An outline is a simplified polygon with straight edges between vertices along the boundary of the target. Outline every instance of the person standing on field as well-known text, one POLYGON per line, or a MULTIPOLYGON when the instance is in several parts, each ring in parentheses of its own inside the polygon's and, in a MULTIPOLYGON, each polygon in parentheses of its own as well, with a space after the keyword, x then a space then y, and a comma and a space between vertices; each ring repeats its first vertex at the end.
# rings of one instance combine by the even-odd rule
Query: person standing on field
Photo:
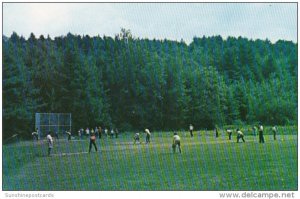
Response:
POLYGON ((146 137, 146 144, 151 142, 150 141, 151 134, 149 130, 150 129, 145 129, 146 137))
POLYGON ((81 130, 78 130, 78 136, 81 140, 81 130))
POLYGON ((180 137, 175 131, 173 138, 172 149, 173 147, 173 153, 177 152, 176 151, 176 148, 178 145, 179 151, 181 154, 180 138, 180 137))
POLYGON ((189 129, 191 137, 193 137, 193 132, 194 128, 192 124, 190 124, 189 129))
POLYGON ((84 129, 82 127, 80 130, 80 138, 81 140, 84 134, 84 129))
POLYGON ((92 131, 90 136, 89 151, 90 154, 92 146, 93 145, 97 153, 97 147, 95 141, 96 143, 96 137, 94 131, 92 131))
POLYGON ((265 143, 263 133, 263 127, 261 123, 260 122, 258 130, 259 132, 259 143, 265 143))
POLYGON ((219 136, 218 127, 216 125, 215 130, 215 135, 217 139, 219 136))
POLYGON ((101 126, 98 127, 99 139, 101 139, 102 135, 102 130, 101 126))
POLYGON ((136 133, 134 136, 134 144, 135 144, 137 140, 140 144, 141 142, 140 141, 140 137, 139 133, 136 133))
POLYGON ((114 131, 113 128, 111 128, 110 137, 112 139, 114 135, 114 131))
POLYGON ((53 141, 50 130, 47 135, 48 150, 48 156, 52 155, 51 154, 51 151, 53 147, 53 141))
POLYGON ((89 128, 87 128, 85 132, 86 132, 86 136, 89 136, 90 132, 89 128))
POLYGON ((274 140, 276 140, 276 135, 278 130, 276 126, 273 126, 272 129, 274 140))
POLYGON ((66 133, 68 136, 68 141, 72 140, 71 139, 71 132, 70 131, 66 131, 66 133))
POLYGON ((243 143, 244 141, 245 143, 244 136, 243 132, 238 129, 237 130, 237 142, 238 144, 240 139, 242 139, 243 143))
POLYGON ((96 126, 94 131, 97 138, 98 135, 99 136, 98 126, 97 128, 96 126))
POLYGON ((106 127, 104 131, 105 133, 106 138, 108 135, 108 129, 106 127))
POLYGON ((117 128, 115 130, 115 138, 118 138, 119 132, 117 128))
POLYGON ((38 128, 36 128, 36 129, 32 134, 33 140, 38 140, 38 128))
POLYGON ((231 141, 232 131, 231 129, 226 129, 226 131, 229 137, 229 141, 230 139, 231 141))

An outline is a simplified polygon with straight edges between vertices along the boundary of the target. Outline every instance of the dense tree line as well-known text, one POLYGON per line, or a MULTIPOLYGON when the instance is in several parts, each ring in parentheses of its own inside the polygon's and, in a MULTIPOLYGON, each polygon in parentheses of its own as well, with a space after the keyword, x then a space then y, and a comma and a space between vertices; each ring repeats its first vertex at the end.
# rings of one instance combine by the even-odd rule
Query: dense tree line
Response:
POLYGON ((115 37, 99 36, 92 37, 69 34, 52 39, 43 35, 38 38, 33 34, 27 39, 14 33, 8 38, 3 35, 3 63, 2 70, 3 78, 2 82, 3 88, 3 133, 5 138, 16 132, 28 135, 34 127, 34 113, 39 112, 72 112, 73 130, 83 127, 101 125, 114 126, 124 130, 141 129, 145 127, 155 130, 185 129, 191 122, 197 128, 212 128, 216 125, 221 126, 227 124, 253 123, 260 121, 266 124, 276 124, 284 125, 297 123, 297 44, 292 42, 279 40, 274 44, 267 40, 251 40, 241 37, 237 38, 229 37, 225 40, 220 36, 196 38, 188 45, 183 41, 177 41, 136 38, 132 36, 129 30, 122 29, 115 37))

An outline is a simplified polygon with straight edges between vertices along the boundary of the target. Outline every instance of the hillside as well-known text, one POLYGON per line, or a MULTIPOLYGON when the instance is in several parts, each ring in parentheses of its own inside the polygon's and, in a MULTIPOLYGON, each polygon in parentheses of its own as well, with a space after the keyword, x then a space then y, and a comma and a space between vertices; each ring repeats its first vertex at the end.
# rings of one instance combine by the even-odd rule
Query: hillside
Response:
POLYGON ((94 37, 74 35, 70 33, 65 36, 53 38, 41 36, 37 38, 32 34, 27 40, 14 33, 9 38, 3 37, 3 64, 2 68, 3 80, 3 134, 5 138, 16 132, 29 136, 34 127, 34 112, 72 112, 73 131, 83 127, 100 125, 127 130, 148 128, 160 130, 185 129, 191 122, 197 128, 212 128, 216 125, 221 126, 228 124, 251 124, 260 121, 266 124, 277 124, 284 125, 297 123, 297 63, 297 44, 287 41, 279 41, 273 44, 267 40, 251 40, 241 37, 237 38, 229 37, 225 39, 220 36, 194 38, 192 43, 188 44, 182 41, 159 40, 133 37, 129 30, 123 30, 114 37, 94 37))

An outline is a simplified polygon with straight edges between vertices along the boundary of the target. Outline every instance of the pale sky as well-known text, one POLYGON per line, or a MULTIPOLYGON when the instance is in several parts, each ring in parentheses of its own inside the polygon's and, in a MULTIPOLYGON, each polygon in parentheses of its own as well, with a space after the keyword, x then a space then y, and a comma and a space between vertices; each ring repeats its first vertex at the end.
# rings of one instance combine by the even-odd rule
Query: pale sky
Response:
POLYGON ((38 38, 42 33, 45 37, 49 34, 52 39, 56 36, 66 35, 69 31, 73 34, 86 35, 94 36, 99 35, 113 36, 120 32, 121 27, 131 30, 134 37, 178 40, 182 39, 188 43, 192 41, 193 37, 220 35, 225 39, 229 36, 239 37, 238 36, 246 37, 250 39, 268 39, 274 42, 280 39, 297 42, 297 3, 3 3, 3 35, 10 36, 14 30, 17 34, 22 35, 26 38, 33 32, 38 38))

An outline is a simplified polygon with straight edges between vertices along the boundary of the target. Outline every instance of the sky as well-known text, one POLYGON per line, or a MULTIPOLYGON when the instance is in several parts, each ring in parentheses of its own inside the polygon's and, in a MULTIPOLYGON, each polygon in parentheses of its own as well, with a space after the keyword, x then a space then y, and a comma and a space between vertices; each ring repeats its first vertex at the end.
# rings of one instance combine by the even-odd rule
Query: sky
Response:
POLYGON ((134 37, 153 39, 158 39, 183 40, 188 43, 192 41, 193 37, 198 37, 220 35, 225 39, 229 36, 239 37, 238 36, 246 37, 250 39, 269 39, 272 43, 280 39, 297 42, 297 3, 3 3, 3 35, 9 36, 14 32, 27 38, 32 31, 38 38, 42 33, 45 36, 49 35, 52 38, 70 33, 80 35, 87 35, 94 36, 99 35, 114 36, 119 33, 121 28, 130 29, 134 37))

